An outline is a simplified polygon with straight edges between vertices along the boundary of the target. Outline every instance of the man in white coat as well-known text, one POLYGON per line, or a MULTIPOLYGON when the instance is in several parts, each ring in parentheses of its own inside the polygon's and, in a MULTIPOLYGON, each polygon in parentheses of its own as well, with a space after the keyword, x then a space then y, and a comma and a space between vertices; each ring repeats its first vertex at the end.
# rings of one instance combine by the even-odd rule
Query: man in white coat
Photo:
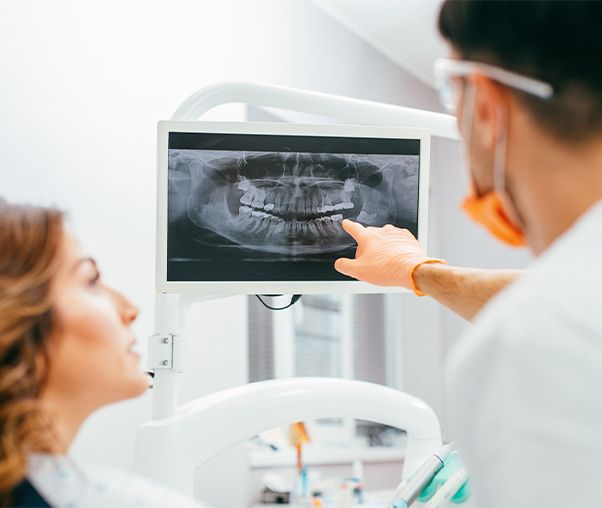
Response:
POLYGON ((527 272, 481 270, 447 266, 443 260, 429 258, 409 232, 389 226, 374 228, 347 221, 342 226, 359 242, 355 259, 337 259, 336 269, 350 276, 380 285, 399 285, 433 297, 475 324, 452 351, 447 368, 450 432, 470 471, 477 507, 560 507, 590 508, 602 506, 602 71, 602 1, 507 1, 445 0, 439 16, 439 29, 450 45, 451 57, 437 62, 435 67, 443 102, 456 110, 472 183, 463 206, 467 213, 502 241, 515 246, 528 246, 537 258, 527 272))

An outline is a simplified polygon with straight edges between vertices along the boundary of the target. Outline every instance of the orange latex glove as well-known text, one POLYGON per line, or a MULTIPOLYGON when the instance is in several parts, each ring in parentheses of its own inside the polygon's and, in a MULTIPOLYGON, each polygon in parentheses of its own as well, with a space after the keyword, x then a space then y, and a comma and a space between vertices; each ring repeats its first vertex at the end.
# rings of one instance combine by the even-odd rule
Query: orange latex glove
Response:
POLYGON ((342 223, 343 229, 355 239, 358 244, 355 259, 340 258, 335 261, 335 269, 346 275, 372 284, 384 286, 400 286, 412 291, 419 296, 425 295, 417 289, 413 278, 413 274, 417 267, 425 263, 446 263, 446 261, 428 257, 423 249, 414 236, 406 229, 401 229, 388 224, 383 227, 366 227, 358 223, 346 219, 342 223))

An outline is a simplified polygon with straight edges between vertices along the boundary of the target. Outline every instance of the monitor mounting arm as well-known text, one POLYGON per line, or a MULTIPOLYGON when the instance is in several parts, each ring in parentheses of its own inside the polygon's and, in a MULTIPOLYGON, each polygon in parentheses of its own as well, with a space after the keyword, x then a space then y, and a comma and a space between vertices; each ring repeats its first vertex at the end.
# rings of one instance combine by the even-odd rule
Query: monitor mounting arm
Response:
POLYGON ((412 108, 299 89, 266 84, 246 82, 220 82, 200 89, 188 97, 177 109, 172 116, 172 120, 197 120, 208 111, 223 104, 238 103, 261 107, 267 107, 331 117, 352 124, 423 128, 428 129, 432 136, 458 140, 459 136, 455 118, 447 114, 412 108))

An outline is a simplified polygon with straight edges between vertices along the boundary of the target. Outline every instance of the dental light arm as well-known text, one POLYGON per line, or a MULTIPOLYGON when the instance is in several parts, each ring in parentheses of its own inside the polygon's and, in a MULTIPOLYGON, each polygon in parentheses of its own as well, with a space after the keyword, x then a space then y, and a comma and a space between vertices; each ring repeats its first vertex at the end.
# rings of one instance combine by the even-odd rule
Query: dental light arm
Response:
POLYGON ((247 82, 222 82, 199 89, 185 100, 172 115, 172 120, 196 120, 208 111, 222 104, 235 103, 245 103, 250 105, 276 108, 336 118, 348 123, 365 125, 400 126, 428 129, 433 136, 459 140, 455 117, 446 114, 335 95, 273 85, 247 82))
POLYGON ((224 391, 182 405, 172 417, 147 422, 141 426, 136 445, 136 470, 145 475, 191 494, 194 469, 218 453, 243 440, 274 427, 309 419, 335 417, 361 419, 384 424, 405 430, 408 438, 403 470, 404 476, 441 447, 441 434, 437 417, 431 408, 420 400, 402 392, 376 384, 338 379, 296 378, 255 383, 224 391))

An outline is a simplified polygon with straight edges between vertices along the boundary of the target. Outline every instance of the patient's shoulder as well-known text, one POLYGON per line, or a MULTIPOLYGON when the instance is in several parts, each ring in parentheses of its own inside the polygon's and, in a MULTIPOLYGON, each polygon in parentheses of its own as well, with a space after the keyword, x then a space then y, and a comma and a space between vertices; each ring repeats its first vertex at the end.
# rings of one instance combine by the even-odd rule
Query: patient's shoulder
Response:
POLYGON ((26 478, 21 483, 16 486, 11 495, 11 503, 16 508, 49 508, 50 506, 42 496, 38 492, 26 478))
POLYGON ((111 467, 77 462, 66 456, 35 454, 28 459, 28 478, 32 485, 53 506, 144 506, 148 508, 163 508, 167 506, 175 508, 199 508, 200 504, 192 498, 183 495, 165 486, 153 482, 141 476, 111 467))

